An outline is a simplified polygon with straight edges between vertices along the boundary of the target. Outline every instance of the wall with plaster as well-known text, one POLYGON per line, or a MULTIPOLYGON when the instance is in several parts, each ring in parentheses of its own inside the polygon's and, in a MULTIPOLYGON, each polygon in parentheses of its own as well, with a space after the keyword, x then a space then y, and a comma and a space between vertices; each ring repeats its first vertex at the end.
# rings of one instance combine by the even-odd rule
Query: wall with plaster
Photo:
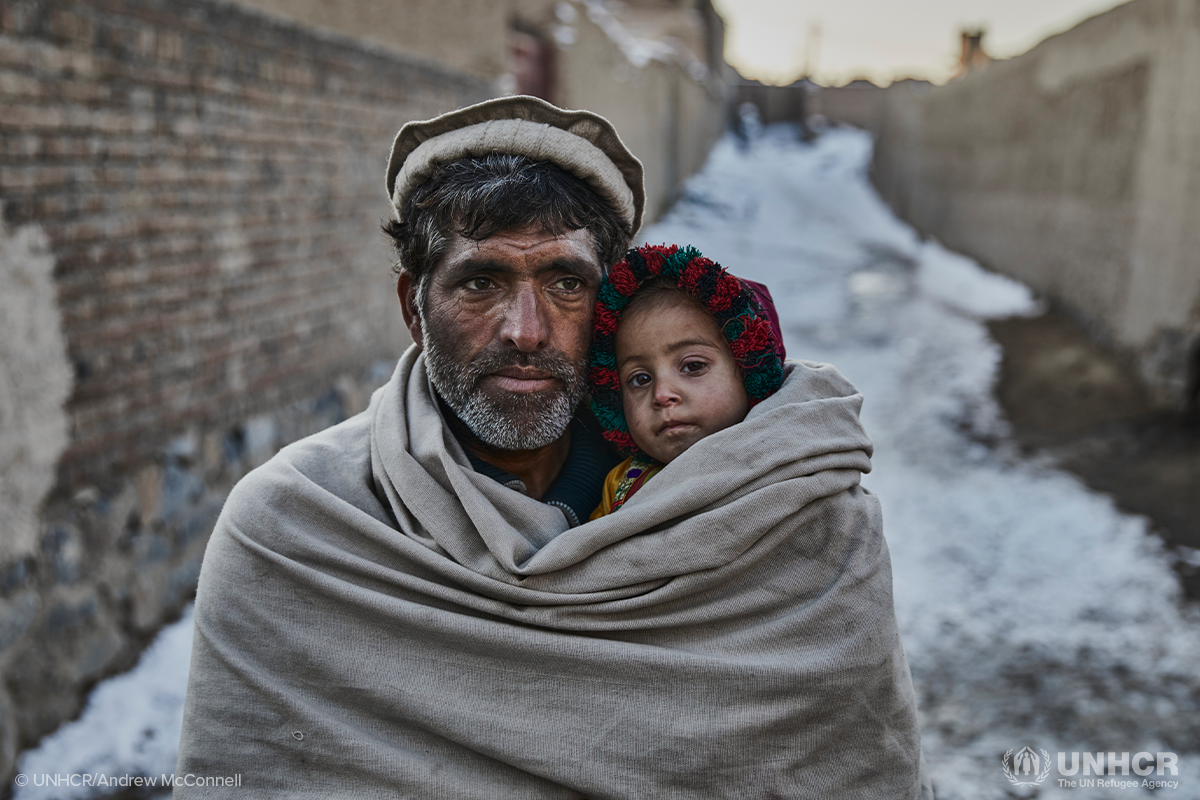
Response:
POLYGON ((34 224, 13 228, 0 221, 0 538, 0 563, 33 555, 37 547, 40 507, 55 484, 57 463, 67 445, 68 419, 64 406, 72 386, 72 373, 64 340, 53 275, 55 262, 45 233, 34 224))
POLYGON ((1200 339, 1200 225, 1200 75, 1200 5, 1192 0, 1135 0, 1049 39, 1018 59, 995 62, 941 88, 899 84, 888 88, 873 168, 874 183, 900 216, 952 247, 1036 286, 1082 321, 1098 339, 1128 354, 1163 401, 1180 407, 1196 401, 1200 339))

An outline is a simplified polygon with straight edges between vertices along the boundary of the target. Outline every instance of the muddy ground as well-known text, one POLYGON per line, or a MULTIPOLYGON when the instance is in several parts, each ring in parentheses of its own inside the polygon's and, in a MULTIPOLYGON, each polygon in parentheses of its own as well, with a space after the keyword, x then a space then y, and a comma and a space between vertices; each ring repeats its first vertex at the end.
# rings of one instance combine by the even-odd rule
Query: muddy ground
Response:
MULTIPOLYGON (((1172 548, 1200 549, 1200 414, 1185 414, 1156 407, 1129 364, 1093 342, 1078 325, 1059 312, 1051 311, 1037 318, 1014 318, 992 322, 988 327, 1005 352, 997 393, 1023 449, 1048 454, 1095 489, 1111 495, 1122 509, 1150 518, 1154 531, 1172 548)), ((1176 568, 1189 601, 1200 602, 1200 566, 1181 560, 1176 568)))

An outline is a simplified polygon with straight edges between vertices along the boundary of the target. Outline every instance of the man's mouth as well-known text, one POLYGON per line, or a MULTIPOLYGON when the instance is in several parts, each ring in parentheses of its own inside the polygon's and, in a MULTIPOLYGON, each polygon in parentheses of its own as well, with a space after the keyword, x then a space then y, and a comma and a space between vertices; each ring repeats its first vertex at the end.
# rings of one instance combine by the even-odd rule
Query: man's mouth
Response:
POLYGON ((503 390, 515 393, 532 393, 546 390, 552 388, 558 379, 550 373, 531 367, 510 366, 501 369, 487 376, 487 380, 503 390))

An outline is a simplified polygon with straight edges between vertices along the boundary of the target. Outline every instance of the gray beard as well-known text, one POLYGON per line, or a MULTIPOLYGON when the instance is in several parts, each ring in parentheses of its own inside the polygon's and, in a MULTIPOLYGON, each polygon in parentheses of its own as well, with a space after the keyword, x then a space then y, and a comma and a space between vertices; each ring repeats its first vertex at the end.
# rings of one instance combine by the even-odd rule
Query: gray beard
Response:
POLYGON ((524 353, 507 348, 483 350, 472 362, 464 364, 455 360, 426 324, 423 346, 427 372, 439 396, 476 438, 486 445, 501 450, 532 450, 551 444, 562 436, 586 390, 583 365, 574 364, 561 353, 524 353), (507 366, 533 367, 553 375, 564 387, 551 392, 528 394, 504 393, 499 396, 491 396, 480 385, 485 377, 507 366))

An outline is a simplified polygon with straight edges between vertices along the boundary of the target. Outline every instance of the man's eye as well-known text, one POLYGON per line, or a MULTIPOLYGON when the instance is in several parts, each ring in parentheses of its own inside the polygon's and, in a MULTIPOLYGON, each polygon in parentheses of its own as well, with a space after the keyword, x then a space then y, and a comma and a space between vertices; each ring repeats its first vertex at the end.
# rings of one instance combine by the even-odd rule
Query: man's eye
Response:
POLYGON ((640 388, 649 384, 651 379, 649 375, 645 373, 638 373, 631 376, 627 379, 627 383, 632 387, 640 388))
POLYGON ((556 282, 556 286, 560 289, 570 292, 576 292, 583 288, 584 284, 580 278, 576 277, 565 277, 556 282))
POLYGON ((463 284, 465 288, 475 291, 483 291, 491 288, 495 285, 489 278, 483 277, 475 277, 468 280, 463 284))

